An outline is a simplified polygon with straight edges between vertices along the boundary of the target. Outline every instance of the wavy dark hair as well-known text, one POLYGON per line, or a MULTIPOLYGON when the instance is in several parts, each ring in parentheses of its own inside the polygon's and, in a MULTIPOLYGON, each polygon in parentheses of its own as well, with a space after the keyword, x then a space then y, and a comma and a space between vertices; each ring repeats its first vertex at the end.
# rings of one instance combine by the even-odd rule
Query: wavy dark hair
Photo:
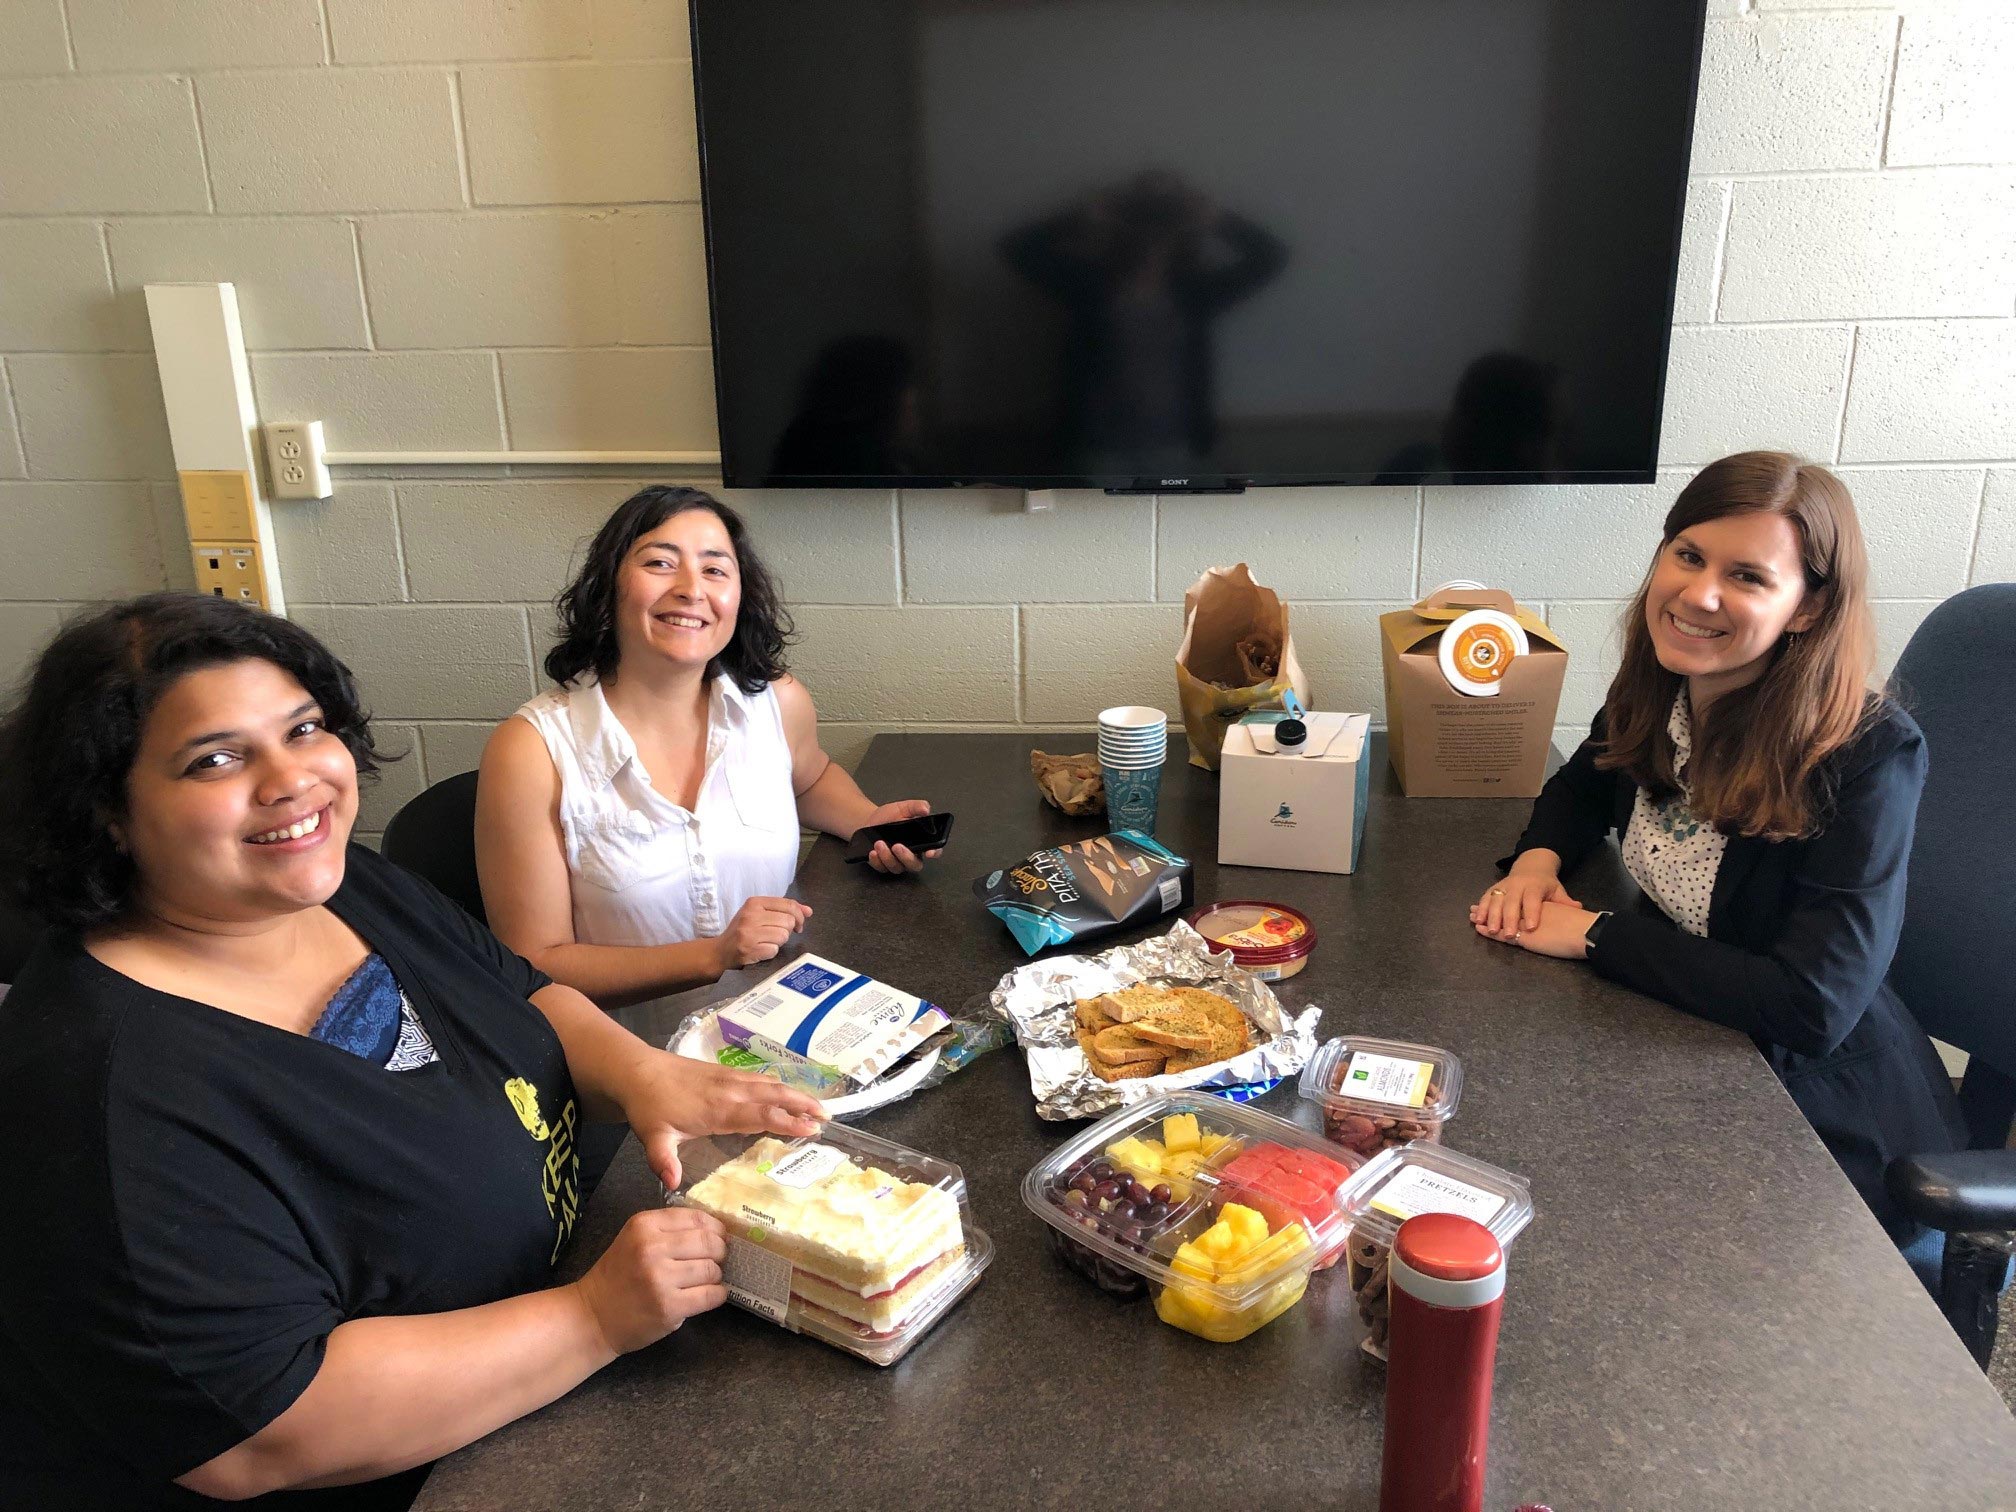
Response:
POLYGON ((1808 630, 1782 634, 1761 677, 1717 698, 1696 721, 1688 777, 1692 810, 1725 832, 1778 841, 1810 836, 1825 825, 1833 796, 1824 762, 1863 731, 1884 706, 1871 687, 1876 655, 1866 548, 1851 494, 1829 470, 1783 452, 1751 451, 1722 458, 1702 470, 1680 493, 1664 521, 1660 548, 1626 614, 1624 655, 1606 698, 1606 749, 1596 758, 1599 769, 1621 771, 1662 799, 1677 791, 1668 719, 1683 678, 1660 665, 1646 623, 1646 600, 1659 560, 1676 537, 1698 524, 1738 514, 1777 514, 1790 522, 1799 538, 1805 588, 1818 601, 1818 615, 1808 630))
POLYGON ((134 863, 115 843, 111 827, 127 813, 127 782, 149 717, 169 688, 196 670, 247 660, 266 660, 294 678, 320 704, 327 728, 344 742, 364 779, 381 763, 351 672, 319 639, 290 621, 240 603, 190 593, 158 592, 129 600, 69 622, 44 650, 0 720, 0 873, 12 901, 47 924, 81 931, 112 923, 129 909, 138 879, 134 863))
POLYGON ((721 521, 734 549, 741 577, 741 598, 735 629, 727 646, 708 664, 707 679, 726 673, 745 694, 754 694, 786 673, 785 653, 795 633, 773 578, 757 553, 740 513, 701 489, 658 484, 639 491, 620 505, 592 539, 579 572, 557 598, 559 642, 544 657, 545 674, 556 684, 568 684, 589 671, 604 679, 616 670, 620 658, 615 626, 617 583, 622 565, 637 541, 673 515, 695 509, 710 511, 721 521))

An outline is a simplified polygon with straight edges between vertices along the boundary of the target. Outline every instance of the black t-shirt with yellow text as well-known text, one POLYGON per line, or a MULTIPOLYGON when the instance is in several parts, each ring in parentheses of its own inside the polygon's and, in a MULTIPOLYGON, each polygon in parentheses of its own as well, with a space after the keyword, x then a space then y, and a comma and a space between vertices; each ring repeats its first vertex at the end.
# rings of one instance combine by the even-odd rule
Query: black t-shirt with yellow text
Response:
MULTIPOLYGON (((549 981, 431 887, 356 845, 330 908, 386 959, 439 1053, 438 1062, 396 1073, 327 1044, 141 985, 92 958, 74 936, 45 939, 0 1007, 0 1124, 8 1150, 0 1258, 0 1508, 185 1508, 223 1505, 173 1487, 172 1480, 256 1433, 290 1406, 317 1373, 330 1332, 352 1318, 435 1313, 480 1305, 541 1287, 578 1211, 578 1105, 559 1040, 528 996, 549 981)), ((259 1499, 253 1506, 359 1509, 404 1505, 418 1479, 414 1474, 367 1485, 259 1499)))

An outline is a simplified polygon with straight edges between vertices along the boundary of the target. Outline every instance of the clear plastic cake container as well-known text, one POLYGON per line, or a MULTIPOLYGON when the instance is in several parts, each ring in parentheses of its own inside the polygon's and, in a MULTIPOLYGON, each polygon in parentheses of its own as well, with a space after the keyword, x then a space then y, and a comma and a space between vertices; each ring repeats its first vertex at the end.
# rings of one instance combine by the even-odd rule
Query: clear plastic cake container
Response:
POLYGON ((994 1255, 990 1239, 974 1223, 960 1167, 836 1123, 828 1123, 818 1137, 724 1136, 690 1141, 680 1148, 681 1184, 667 1200, 709 1212, 728 1229, 728 1254, 722 1270, 732 1303, 884 1367, 900 1359, 976 1285, 994 1255))
POLYGON ((1462 1094, 1463 1068, 1455 1054, 1432 1046, 1354 1035, 1332 1039, 1321 1045, 1303 1069, 1299 1095, 1322 1106, 1325 1132, 1330 1140, 1367 1157, 1386 1149, 1420 1140, 1440 1142, 1444 1127, 1457 1111, 1462 1094))
POLYGON ((1062 1145, 1027 1174, 1024 1201, 1049 1227, 1052 1247, 1066 1263, 1109 1293, 1123 1297, 1150 1296, 1160 1320, 1217 1343, 1241 1340, 1296 1305, 1315 1271, 1335 1263, 1348 1237, 1370 1169, 1357 1157, 1280 1118, 1197 1091, 1177 1091, 1121 1109, 1062 1145))
POLYGON ((1354 1189, 1357 1205, 1347 1247, 1347 1280, 1353 1290, 1359 1317, 1367 1332, 1361 1348, 1382 1363, 1388 1358, 1388 1260, 1402 1222, 1423 1213, 1456 1213, 1483 1223, 1505 1249, 1530 1224, 1534 1212, 1528 1179, 1467 1155, 1429 1142, 1417 1142, 1382 1154, 1367 1166, 1362 1188, 1354 1189))

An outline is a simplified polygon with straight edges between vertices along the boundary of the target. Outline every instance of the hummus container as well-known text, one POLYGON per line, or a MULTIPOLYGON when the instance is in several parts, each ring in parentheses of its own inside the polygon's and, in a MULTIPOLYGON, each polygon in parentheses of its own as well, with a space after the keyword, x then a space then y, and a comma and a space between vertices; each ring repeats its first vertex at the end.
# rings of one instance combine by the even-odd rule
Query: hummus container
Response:
POLYGON ((1265 981, 1281 981, 1297 975, 1305 968, 1316 944, 1316 928, 1306 914, 1286 905, 1257 900, 1233 900, 1202 907, 1188 916, 1188 922, 1206 939, 1214 953, 1229 953, 1234 963, 1265 981))

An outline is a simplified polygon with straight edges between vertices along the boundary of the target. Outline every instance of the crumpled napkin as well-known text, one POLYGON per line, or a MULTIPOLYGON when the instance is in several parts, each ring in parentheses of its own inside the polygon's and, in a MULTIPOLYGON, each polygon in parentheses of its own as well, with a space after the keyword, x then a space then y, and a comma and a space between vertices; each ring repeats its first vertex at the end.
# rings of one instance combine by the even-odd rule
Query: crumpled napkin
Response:
POLYGON ((1096 754, 1054 755, 1039 751, 1031 751, 1031 768, 1039 790, 1046 802, 1070 815, 1083 816, 1104 812, 1105 794, 1101 765, 1096 754))

